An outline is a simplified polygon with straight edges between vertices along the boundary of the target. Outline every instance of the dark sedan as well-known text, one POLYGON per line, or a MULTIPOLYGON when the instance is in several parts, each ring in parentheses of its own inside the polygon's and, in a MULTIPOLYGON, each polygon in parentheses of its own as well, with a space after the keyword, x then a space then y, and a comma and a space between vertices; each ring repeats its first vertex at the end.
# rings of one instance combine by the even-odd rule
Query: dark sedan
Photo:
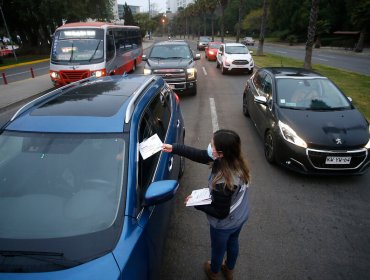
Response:
POLYGON ((314 72, 298 68, 271 68, 261 68, 247 81, 243 95, 243 112, 246 116, 250 116, 259 134, 263 137, 265 156, 268 162, 272 163, 276 162, 288 168, 302 173, 313 174, 335 174, 339 175, 352 174, 364 174, 370 165, 369 154, 370 147, 369 134, 369 124, 365 117, 352 105, 351 99, 346 97, 334 83, 327 78, 314 72))

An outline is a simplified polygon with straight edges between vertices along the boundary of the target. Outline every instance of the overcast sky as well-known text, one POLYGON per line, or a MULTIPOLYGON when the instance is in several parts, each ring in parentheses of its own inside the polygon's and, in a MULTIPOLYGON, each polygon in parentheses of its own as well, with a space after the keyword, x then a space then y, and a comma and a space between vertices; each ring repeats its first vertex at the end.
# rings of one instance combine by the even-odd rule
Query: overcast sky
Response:
MULTIPOLYGON (((121 4, 125 4, 125 2, 129 5, 141 6, 140 7, 140 11, 143 12, 148 12, 149 0, 118 0, 118 3, 121 4)), ((153 6, 153 4, 156 4, 156 9, 160 12, 165 12, 166 10, 166 0, 150 0, 151 6, 153 6)))

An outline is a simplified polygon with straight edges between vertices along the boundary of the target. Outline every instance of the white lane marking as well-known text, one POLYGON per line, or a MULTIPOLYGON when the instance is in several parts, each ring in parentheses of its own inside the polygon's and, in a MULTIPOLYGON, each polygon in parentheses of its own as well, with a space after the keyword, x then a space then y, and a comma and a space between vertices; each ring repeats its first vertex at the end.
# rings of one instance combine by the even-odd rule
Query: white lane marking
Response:
POLYGON ((202 66, 202 69, 205 76, 207 76, 207 72, 204 66, 202 66))
POLYGON ((213 132, 217 131, 218 130, 219 130, 218 120, 217 115, 215 103, 214 98, 210 98, 210 104, 211 114, 212 122, 213 132))
POLYGON ((288 52, 284 51, 276 51, 274 52, 286 54, 288 52))

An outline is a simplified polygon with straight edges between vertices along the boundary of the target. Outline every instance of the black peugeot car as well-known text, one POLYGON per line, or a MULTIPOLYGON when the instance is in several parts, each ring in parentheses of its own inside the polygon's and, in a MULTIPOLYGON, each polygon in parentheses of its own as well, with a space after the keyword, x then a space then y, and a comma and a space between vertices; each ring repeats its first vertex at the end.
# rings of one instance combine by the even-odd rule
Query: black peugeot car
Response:
POLYGON ((370 165, 369 154, 370 147, 369 134, 369 124, 365 117, 353 106, 350 98, 345 96, 335 84, 327 78, 317 73, 299 68, 271 67, 260 69, 247 81, 243 95, 243 113, 251 118, 258 132, 263 137, 265 156, 268 162, 272 163, 276 162, 288 168, 302 173, 313 174, 334 174, 339 175, 354 174, 364 174, 370 165))

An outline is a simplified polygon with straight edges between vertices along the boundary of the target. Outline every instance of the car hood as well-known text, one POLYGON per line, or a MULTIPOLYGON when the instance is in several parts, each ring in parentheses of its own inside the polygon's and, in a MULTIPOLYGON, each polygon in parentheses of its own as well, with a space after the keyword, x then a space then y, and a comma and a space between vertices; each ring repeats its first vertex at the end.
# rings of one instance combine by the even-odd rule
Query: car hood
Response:
POLYGON ((305 140, 309 147, 316 148, 344 149, 355 148, 360 148, 365 146, 369 140, 368 123, 358 110, 354 109, 334 111, 315 111, 303 110, 281 109, 280 107, 279 114, 280 114, 279 119, 289 126, 304 140, 305 140))
POLYGON ((147 63, 150 68, 153 69, 176 68, 184 68, 191 64, 194 61, 191 59, 148 59, 147 63))
POLYGON ((246 60, 250 61, 252 58, 250 54, 226 54, 226 56, 228 59, 235 60, 246 60))

